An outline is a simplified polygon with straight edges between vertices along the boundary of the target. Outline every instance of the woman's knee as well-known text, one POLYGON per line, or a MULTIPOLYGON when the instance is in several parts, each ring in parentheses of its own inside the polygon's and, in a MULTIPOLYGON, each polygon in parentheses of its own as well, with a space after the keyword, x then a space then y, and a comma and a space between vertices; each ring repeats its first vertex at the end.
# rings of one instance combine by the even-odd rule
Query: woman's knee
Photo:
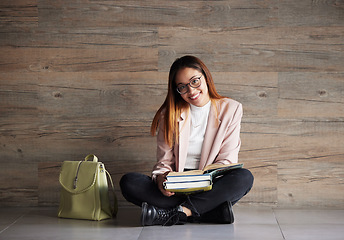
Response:
POLYGON ((254 178, 251 172, 247 169, 243 168, 238 168, 240 169, 235 169, 231 171, 228 175, 228 178, 227 178, 229 182, 233 183, 241 189, 246 189, 250 190, 251 189, 253 184, 254 178))
POLYGON ((137 179, 138 175, 138 173, 133 172, 131 173, 127 173, 121 177, 119 184, 122 192, 126 192, 132 188, 134 185, 135 187, 135 179, 137 179))
POLYGON ((246 178, 248 182, 253 183, 254 179, 254 177, 252 173, 247 169, 243 168, 242 170, 243 170, 245 178, 246 178))
POLYGON ((250 170, 249 170, 245 168, 242 168, 237 170, 240 170, 240 177, 245 180, 245 181, 249 183, 253 183, 254 179, 254 177, 250 170))
POLYGON ((254 177, 252 173, 247 169, 244 168, 240 169, 240 177, 242 182, 246 187, 248 189, 247 192, 252 188, 254 180, 254 177))

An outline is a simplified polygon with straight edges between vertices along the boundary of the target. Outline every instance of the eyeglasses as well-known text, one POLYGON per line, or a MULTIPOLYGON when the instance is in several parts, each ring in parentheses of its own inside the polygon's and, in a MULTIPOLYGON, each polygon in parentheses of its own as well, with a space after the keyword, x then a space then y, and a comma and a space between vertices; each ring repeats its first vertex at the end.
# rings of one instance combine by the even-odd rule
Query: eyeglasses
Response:
POLYGON ((180 84, 182 83, 178 84, 178 85, 176 89, 178 93, 183 94, 187 93, 189 90, 190 89, 186 86, 190 85, 192 88, 196 88, 200 87, 201 83, 201 80, 200 80, 202 76, 199 77, 191 79, 189 83, 185 85, 186 84, 180 84))

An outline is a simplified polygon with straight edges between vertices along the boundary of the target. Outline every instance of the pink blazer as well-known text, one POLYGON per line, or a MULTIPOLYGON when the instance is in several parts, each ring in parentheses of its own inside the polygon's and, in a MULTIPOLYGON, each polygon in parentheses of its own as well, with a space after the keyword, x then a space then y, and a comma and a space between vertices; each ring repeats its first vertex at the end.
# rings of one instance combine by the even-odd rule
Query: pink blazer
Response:
MULTIPOLYGON (((238 162, 238 155, 241 144, 240 135, 240 130, 241 120, 243 112, 241 103, 228 98, 224 98, 216 101, 219 122, 216 121, 216 115, 217 115, 215 107, 212 104, 210 112, 202 149, 199 169, 202 169, 206 166, 213 163, 221 163, 226 164, 238 162)), ((188 111, 182 113, 179 122, 179 128, 180 132, 179 137, 179 144, 175 144, 171 149, 164 141, 163 124, 160 124, 157 136, 157 162, 154 167, 152 173, 152 177, 155 181, 156 176, 164 173, 167 171, 174 171, 183 172, 186 160, 190 133, 190 117, 188 117, 188 111)))

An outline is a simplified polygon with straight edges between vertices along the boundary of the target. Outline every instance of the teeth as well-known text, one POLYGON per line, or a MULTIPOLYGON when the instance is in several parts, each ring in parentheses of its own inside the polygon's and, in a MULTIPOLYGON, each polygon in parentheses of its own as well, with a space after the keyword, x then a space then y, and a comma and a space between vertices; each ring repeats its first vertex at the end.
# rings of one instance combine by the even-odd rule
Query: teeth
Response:
POLYGON ((199 93, 191 97, 189 98, 193 100, 196 99, 199 95, 200 93, 199 93))

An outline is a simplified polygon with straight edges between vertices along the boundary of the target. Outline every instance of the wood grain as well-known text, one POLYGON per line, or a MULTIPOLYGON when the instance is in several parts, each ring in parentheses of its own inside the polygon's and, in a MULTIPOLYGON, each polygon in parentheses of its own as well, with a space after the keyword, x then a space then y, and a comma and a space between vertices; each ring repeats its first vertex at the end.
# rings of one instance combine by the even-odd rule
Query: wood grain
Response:
POLYGON ((243 103, 244 113, 241 128, 242 145, 239 158, 256 178, 251 192, 238 204, 277 207, 308 207, 343 208, 343 170, 344 114, 343 110, 344 48, 344 1, 280 1, 268 0, 170 1, 44 0, 1 0, 0 5, 0 161, 0 206, 57 206, 59 201, 58 175, 62 161, 83 159, 86 154, 95 153, 112 174, 121 206, 129 206, 120 193, 118 184, 122 175, 130 171, 139 171, 149 175, 156 160, 156 139, 150 136, 150 124, 155 113, 166 97, 168 73, 171 64, 178 57, 188 54, 199 56, 211 70, 218 93, 243 103))
POLYGON ((344 14, 344 3, 342 0, 336 1, 301 1, 293 0, 291 1, 279 1, 276 4, 278 8, 278 15, 279 25, 305 26, 343 26, 344 14))
POLYGON ((282 117, 307 118, 324 118, 328 119, 341 118, 344 116, 344 110, 343 106, 344 100, 344 73, 326 73, 323 72, 319 73, 279 73, 279 87, 280 91, 278 113, 282 117))
MULTIPOLYGON (((5 167, 0 167, 0 202, 1 206, 38 206, 38 190, 37 165, 27 161, 22 161, 12 162, 1 158, 1 162, 5 167)), ((15 150, 17 155, 21 155, 21 152, 15 150)), ((1 141, 1 149, 5 144, 1 141)))
POLYGON ((212 71, 235 72, 257 71, 260 72, 288 72, 292 69, 302 72, 330 72, 343 71, 344 69, 342 62, 344 61, 342 53, 344 50, 343 39, 344 41, 344 27, 257 27, 235 28, 205 28, 201 29, 193 28, 170 28, 166 27, 159 29, 159 42, 163 43, 159 50, 159 71, 167 71, 171 63, 174 59, 183 55, 193 54, 203 59, 208 67, 212 71))
POLYGON ((33 29, 38 27, 38 0, 15 0, 17 1, 9 0, 2 0, 0 3, 0 26, 1 32, 29 32, 33 29))
POLYGON ((124 71, 132 72, 139 71, 148 71, 157 70, 156 66, 157 58, 157 51, 153 49, 139 49, 135 48, 129 49, 66 49, 68 48, 55 49, 41 48, 43 49, 30 48, 20 49, 7 48, 2 50, 6 55, 0 62, 0 72, 6 71, 27 72, 101 72, 124 71), (31 57, 29 58, 22 59, 22 55, 31 57))
POLYGON ((46 28, 52 27, 65 28, 111 27, 116 26, 161 26, 184 27, 230 27, 275 26, 342 26, 343 18, 343 7, 344 3, 341 1, 301 1, 296 0, 286 1, 275 1, 271 0, 255 1, 244 0, 223 1, 170 1, 166 2, 156 1, 92 1, 84 0, 76 2, 63 0, 57 1, 39 1, 40 26, 46 28))
POLYGON ((343 166, 341 162, 344 154, 336 156, 325 156, 306 159, 293 160, 286 162, 278 162, 278 169, 279 174, 278 179, 278 202, 281 204, 297 207, 301 207, 305 205, 338 208, 343 208, 344 204, 343 199, 344 195, 343 166))
POLYGON ((83 49, 118 49, 120 50, 124 48, 157 48, 158 32, 156 27, 125 27, 110 28, 103 27, 80 29, 73 28, 61 29, 51 28, 35 30, 28 33, 6 31, 4 30, 0 36, 0 42, 1 46, 8 46, 18 48, 46 48, 83 49))
POLYGON ((171 2, 149 1, 93 1, 83 0, 78 2, 74 2, 63 0, 57 1, 42 1, 40 5, 40 18, 42 22, 41 26, 45 28, 52 26, 60 28, 86 28, 90 27, 143 26, 173 26, 196 25, 201 26, 222 25, 226 23, 229 16, 230 7, 226 1, 175 1, 171 2), (91 19, 86 22, 85 19, 91 19))
POLYGON ((304 120, 282 119, 270 120, 249 118, 251 119, 244 119, 242 125, 242 139, 241 158, 245 160, 254 161, 261 161, 266 160, 273 161, 290 161, 294 159, 307 159, 333 156, 336 157, 341 156, 344 152, 342 145, 344 126, 343 120, 335 120, 331 121, 325 120, 304 120))
POLYGON ((277 112, 278 94, 278 74, 271 72, 259 72, 255 73, 249 72, 214 72, 212 75, 218 92, 224 96, 237 100, 243 104, 244 112, 245 117, 271 117, 276 116, 277 112))

